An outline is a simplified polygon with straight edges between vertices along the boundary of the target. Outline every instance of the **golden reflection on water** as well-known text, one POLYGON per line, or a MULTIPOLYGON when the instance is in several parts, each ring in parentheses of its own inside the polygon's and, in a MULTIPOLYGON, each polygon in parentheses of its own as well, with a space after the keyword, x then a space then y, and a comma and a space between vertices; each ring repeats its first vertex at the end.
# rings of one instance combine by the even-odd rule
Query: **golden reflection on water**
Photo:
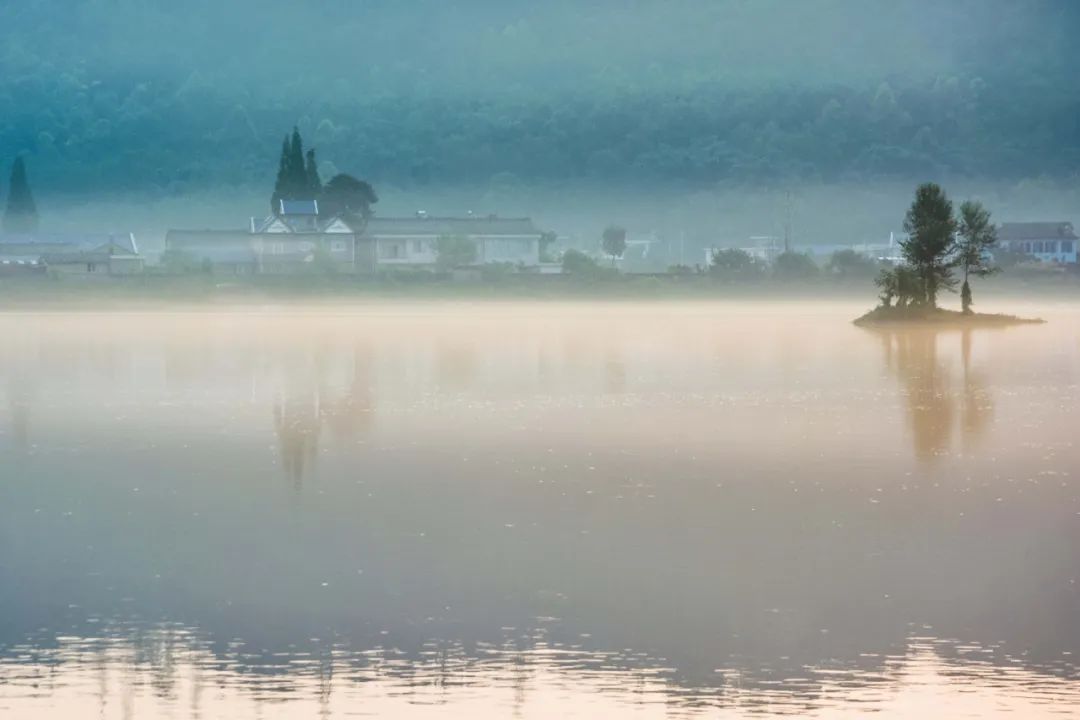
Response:
POLYGON ((1076 492, 1080 311, 1061 307, 1048 325, 985 331, 867 331, 849 325, 858 308, 844 305, 629 303, 300 307, 149 313, 0 314, 0 410, 0 709, 35 718, 97 701, 105 717, 268 717, 282 707, 301 717, 369 712, 384 716, 552 717, 790 714, 858 716, 869 708, 888 717, 1039 716, 1078 708, 1074 652, 1080 653, 1080 493, 1076 492))
POLYGON ((915 453, 921 460, 931 460, 949 451, 953 446, 958 430, 965 450, 976 451, 993 418, 993 400, 990 391, 984 386, 981 370, 972 367, 973 330, 942 330, 917 328, 913 329, 877 329, 872 331, 881 336, 887 366, 903 384, 915 453), (946 344, 960 347, 960 376, 958 381, 939 347, 946 344))

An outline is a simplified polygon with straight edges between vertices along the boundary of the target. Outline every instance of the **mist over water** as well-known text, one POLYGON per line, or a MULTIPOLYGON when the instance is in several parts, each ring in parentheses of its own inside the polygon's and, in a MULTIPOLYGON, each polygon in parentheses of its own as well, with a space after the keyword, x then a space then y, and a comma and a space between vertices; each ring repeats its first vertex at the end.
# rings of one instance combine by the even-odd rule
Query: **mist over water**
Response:
POLYGON ((0 710, 22 718, 93 708, 107 717, 314 715, 549 717, 814 714, 821 716, 976 717, 1007 709, 1025 718, 1077 711, 1080 505, 1074 482, 1079 309, 1060 303, 1047 325, 998 330, 863 330, 845 322, 859 309, 847 303, 663 303, 349 304, 157 312, 0 314, 4 460, 0 533, 0 710))
POLYGON ((1080 304, 1076 299, 1080 177, 1080 1, 1059 0, 8 0, 0 15, 0 720, 104 719, 423 718, 1043 718, 1080 716, 1080 304))

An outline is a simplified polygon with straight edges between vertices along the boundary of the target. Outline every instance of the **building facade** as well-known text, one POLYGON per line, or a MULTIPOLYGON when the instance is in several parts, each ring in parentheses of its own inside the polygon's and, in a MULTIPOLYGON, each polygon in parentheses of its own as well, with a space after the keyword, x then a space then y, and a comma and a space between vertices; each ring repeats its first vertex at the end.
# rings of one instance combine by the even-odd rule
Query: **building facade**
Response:
POLYGON ((53 274, 90 276, 121 276, 141 273, 144 267, 144 260, 139 250, 134 234, 37 234, 0 236, 0 262, 8 265, 21 264, 30 264, 53 274))
POLYGON ((1078 239, 1070 222, 1053 222, 1003 223, 998 231, 999 247, 1015 254, 1028 255, 1040 261, 1064 264, 1077 264, 1078 239))
POLYGON ((166 259, 183 258, 185 263, 201 266, 222 274, 297 274, 312 270, 326 270, 363 275, 399 269, 433 270, 438 267, 440 238, 464 238, 475 246, 475 266, 497 263, 506 263, 529 269, 539 268, 542 234, 529 218, 471 217, 431 217, 421 212, 413 217, 370 218, 356 229, 340 217, 322 218, 316 201, 293 202, 282 201, 279 213, 263 219, 251 218, 247 230, 170 230, 166 236, 166 259))

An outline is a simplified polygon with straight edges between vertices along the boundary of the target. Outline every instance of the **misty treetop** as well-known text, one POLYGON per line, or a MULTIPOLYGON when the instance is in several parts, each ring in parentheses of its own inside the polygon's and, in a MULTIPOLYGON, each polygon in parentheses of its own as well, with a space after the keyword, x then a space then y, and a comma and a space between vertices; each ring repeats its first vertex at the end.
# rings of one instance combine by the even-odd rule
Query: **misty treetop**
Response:
POLYGON ((18 156, 13 162, 8 191, 8 195, 2 223, 4 233, 21 234, 28 234, 36 232, 38 228, 38 211, 29 184, 24 159, 18 156))
POLYGON ((172 193, 223 184, 256 186, 275 169, 266 149, 292 124, 336 164, 360 169, 372 180, 409 186, 430 183, 485 183, 500 177, 547 181, 583 178, 641 184, 659 181, 765 183, 791 179, 821 180, 954 174, 1011 178, 1074 175, 1079 166, 1080 54, 1074 51, 1080 3, 1049 0, 914 0, 898 3, 846 0, 737 2, 724 0, 645 0, 629 8, 612 0, 370 3, 238 0, 230 3, 103 0, 22 0, 0 4, 0 144, 7 153, 28 152, 52 191, 131 190, 172 193))
POLYGON ((319 200, 321 213, 325 216, 338 215, 353 221, 365 221, 373 215, 372 206, 378 202, 378 197, 370 184, 345 173, 337 173, 324 185, 320 177, 314 148, 304 151, 303 140, 298 128, 294 128, 292 133, 283 139, 276 180, 270 202, 271 213, 278 214, 283 200, 319 200))

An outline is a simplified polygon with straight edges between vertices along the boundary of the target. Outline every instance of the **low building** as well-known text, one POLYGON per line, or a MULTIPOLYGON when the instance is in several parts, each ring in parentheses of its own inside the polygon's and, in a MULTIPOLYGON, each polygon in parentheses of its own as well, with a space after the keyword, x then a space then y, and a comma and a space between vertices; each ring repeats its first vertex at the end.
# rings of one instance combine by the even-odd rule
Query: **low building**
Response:
POLYGON ((1067 264, 1077 264, 1078 238, 1070 221, 1052 222, 1003 223, 998 230, 999 245, 1002 249, 1018 254, 1029 255, 1040 261, 1067 264))
POLYGON ((263 218, 250 218, 248 228, 229 230, 170 230, 166 233, 164 262, 201 267, 224 275, 275 274, 300 274, 313 271, 355 272, 357 267, 356 237, 352 228, 339 217, 321 217, 317 201, 292 201, 282 200, 276 214, 263 218))
POLYGON ((358 247, 370 242, 376 268, 411 267, 434 268, 438 261, 438 245, 440 238, 466 238, 476 245, 476 259, 474 265, 497 263, 508 263, 532 269, 539 267, 542 233, 529 218, 502 218, 496 215, 480 217, 434 217, 420 212, 414 217, 371 218, 358 239, 358 247))
POLYGON ((532 269, 540 267, 541 234, 530 218, 470 217, 433 217, 420 212, 414 217, 375 217, 366 221, 358 233, 342 217, 321 217, 317 201, 281 201, 278 213, 265 218, 251 218, 247 230, 170 230, 166 235, 166 261, 178 261, 207 268, 222 274, 294 274, 318 268, 346 273, 369 274, 393 268, 434 269, 438 263, 440 238, 464 238, 475 243, 476 258, 472 265, 507 263, 532 269))
POLYGON ((102 276, 113 276, 137 274, 143 270, 144 260, 140 253, 134 234, 114 234, 102 235, 77 234, 36 234, 0 236, 0 262, 32 262, 45 267, 49 273, 69 275, 102 276))

